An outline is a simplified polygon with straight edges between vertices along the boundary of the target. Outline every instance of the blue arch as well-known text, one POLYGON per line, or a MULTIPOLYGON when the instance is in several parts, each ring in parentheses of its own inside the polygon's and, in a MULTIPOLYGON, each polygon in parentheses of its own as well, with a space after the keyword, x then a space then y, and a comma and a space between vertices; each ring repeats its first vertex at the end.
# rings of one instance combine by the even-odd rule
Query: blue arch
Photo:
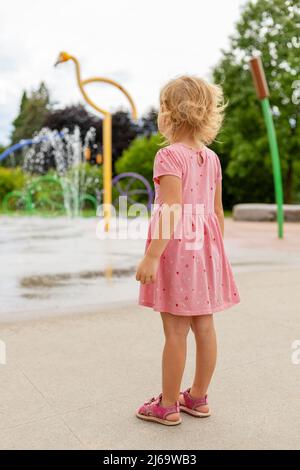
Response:
MULTIPOLYGON (((21 140, 20 142, 15 144, 8 148, 1 154, 0 155, 0 161, 4 160, 6 158, 11 154, 20 149, 26 146, 37 144, 42 142, 45 141, 49 140, 48 137, 44 136, 40 138, 28 139, 21 140)), ((57 135, 61 138, 63 137, 63 133, 61 132, 57 135)))

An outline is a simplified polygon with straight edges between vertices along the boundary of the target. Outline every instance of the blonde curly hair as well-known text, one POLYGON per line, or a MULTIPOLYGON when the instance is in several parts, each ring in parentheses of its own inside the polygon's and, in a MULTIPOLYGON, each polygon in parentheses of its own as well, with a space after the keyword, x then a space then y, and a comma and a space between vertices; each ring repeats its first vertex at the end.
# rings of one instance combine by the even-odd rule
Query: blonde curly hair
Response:
POLYGON ((168 142, 176 142, 184 134, 188 134, 198 141, 205 145, 210 144, 215 138, 219 131, 223 121, 225 106, 222 88, 218 85, 211 84, 200 78, 193 76, 184 75, 170 81, 160 90, 160 108, 158 118, 158 127, 161 134, 166 138, 168 142))

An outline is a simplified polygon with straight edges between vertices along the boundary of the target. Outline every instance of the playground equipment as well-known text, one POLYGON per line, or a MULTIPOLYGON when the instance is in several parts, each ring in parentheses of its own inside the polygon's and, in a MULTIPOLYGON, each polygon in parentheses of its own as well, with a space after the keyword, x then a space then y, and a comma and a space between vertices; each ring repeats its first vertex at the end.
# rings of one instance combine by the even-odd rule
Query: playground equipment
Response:
MULTIPOLYGON (((22 191, 12 191, 5 196, 2 204, 5 211, 21 210, 31 214, 42 213, 57 214, 66 213, 70 216, 78 216, 88 204, 96 214, 97 206, 103 202, 104 190, 100 188, 99 167, 87 163, 81 141, 79 129, 77 127, 72 134, 66 129, 62 132, 52 131, 48 129, 42 129, 34 139, 28 139, 12 146, 0 155, 0 160, 7 158, 15 152, 25 147, 31 146, 24 159, 23 166, 33 166, 37 158, 40 162, 49 152, 55 155, 55 174, 31 177, 22 191), (88 185, 89 181, 97 190, 93 193, 89 190, 88 185), (88 173, 92 171, 92 176, 88 173)), ((126 196, 130 203, 143 202, 150 208, 153 198, 153 193, 150 183, 141 175, 133 172, 116 175, 111 181, 113 193, 112 203, 117 206, 119 196, 126 196)), ((91 128, 86 136, 90 142, 95 134, 91 128)))
MULTIPOLYGON (((62 179, 57 176, 51 176, 47 175, 34 178, 28 186, 21 191, 18 190, 7 193, 3 200, 2 205, 5 212, 16 211, 21 211, 32 215, 41 213, 46 211, 53 214, 61 214, 65 212, 69 215, 81 215, 84 204, 89 202, 96 214, 98 204, 96 197, 86 193, 77 194, 78 200, 76 205, 78 208, 78 213, 71 213, 70 204, 65 202, 70 200, 70 195, 74 194, 72 186, 67 183, 63 183, 62 179), (44 188, 48 193, 51 188, 51 197, 46 197, 43 192, 44 188)), ((116 196, 112 201, 112 205, 117 205, 119 196, 126 196, 128 201, 134 204, 139 201, 134 199, 137 195, 148 194, 148 208, 151 204, 152 200, 152 190, 149 183, 143 176, 133 172, 116 175, 112 181, 112 185, 116 192, 116 196), (140 181, 141 185, 146 188, 130 188, 131 184, 140 181)), ((103 195, 103 188, 99 193, 103 195)))
POLYGON ((127 98, 131 106, 132 114, 133 119, 137 119, 137 112, 133 100, 129 94, 120 84, 113 80, 102 77, 94 77, 83 80, 81 78, 81 73, 79 61, 73 56, 65 52, 61 52, 54 66, 71 60, 75 63, 77 83, 85 101, 97 111, 103 115, 103 143, 104 165, 104 202, 105 208, 104 212, 105 222, 105 231, 109 231, 109 223, 111 215, 110 207, 112 202, 112 125, 111 114, 106 110, 96 105, 87 94, 84 87, 88 84, 96 82, 106 83, 114 86, 120 90, 127 98))
MULTIPOLYGON (((49 140, 49 136, 43 134, 30 139, 23 139, 17 143, 7 148, 4 152, 0 154, 0 161, 1 161, 7 158, 11 155, 20 150, 27 147, 45 142, 49 140)), ((63 133, 58 131, 57 136, 61 138, 63 137, 63 133)))
POLYGON ((283 198, 282 181, 280 161, 278 146, 272 113, 269 100, 270 93, 264 71, 262 61, 260 56, 257 56, 250 59, 251 71, 257 95, 261 103, 264 118, 267 130, 270 149, 272 161, 275 192, 275 196, 277 208, 278 237, 283 239, 283 223, 284 219, 283 206, 283 198))

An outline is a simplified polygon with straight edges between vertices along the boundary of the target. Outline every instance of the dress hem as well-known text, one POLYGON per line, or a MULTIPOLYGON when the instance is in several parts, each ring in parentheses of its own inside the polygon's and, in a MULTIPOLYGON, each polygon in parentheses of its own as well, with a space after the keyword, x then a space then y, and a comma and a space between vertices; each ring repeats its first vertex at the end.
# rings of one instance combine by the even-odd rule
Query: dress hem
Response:
POLYGON ((206 310, 201 312, 190 311, 178 312, 171 311, 167 308, 155 306, 154 304, 140 301, 139 300, 138 305, 139 305, 151 308, 155 311, 160 312, 165 312, 170 313, 174 315, 181 316, 196 316, 212 314, 219 312, 239 304, 242 301, 239 299, 238 301, 234 302, 229 302, 225 304, 223 304, 213 309, 206 310))

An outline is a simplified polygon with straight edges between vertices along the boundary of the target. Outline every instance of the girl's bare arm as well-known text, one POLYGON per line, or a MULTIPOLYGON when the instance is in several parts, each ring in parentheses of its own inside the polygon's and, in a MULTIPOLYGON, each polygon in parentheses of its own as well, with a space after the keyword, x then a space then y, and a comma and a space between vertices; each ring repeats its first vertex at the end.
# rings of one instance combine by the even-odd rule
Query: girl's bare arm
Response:
POLYGON ((136 275, 136 280, 145 283, 149 283, 154 282, 159 262, 159 258, 165 249, 175 229, 175 223, 178 217, 180 217, 182 209, 181 207, 182 201, 182 183, 180 178, 170 175, 164 175, 160 177, 160 197, 164 206, 159 221, 159 225, 156 237, 152 239, 149 245, 144 257, 138 267, 136 275), (168 238, 163 238, 163 234, 168 234, 168 238), (172 205, 175 210, 168 211, 172 205), (164 227, 166 231, 162 231, 164 227))

